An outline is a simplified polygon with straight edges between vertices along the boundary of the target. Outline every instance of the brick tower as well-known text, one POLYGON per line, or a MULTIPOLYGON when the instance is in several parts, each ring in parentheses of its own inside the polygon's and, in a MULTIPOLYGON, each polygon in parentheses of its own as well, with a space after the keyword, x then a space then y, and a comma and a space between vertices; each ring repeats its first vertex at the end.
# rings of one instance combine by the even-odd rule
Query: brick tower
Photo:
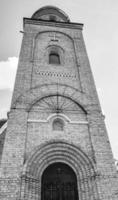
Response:
POLYGON ((15 84, 10 112, 9 114, 5 139, 1 160, 0 171, 0 200, 92 200, 118 200, 118 179, 110 146, 105 126, 104 121, 89 63, 82 34, 83 24, 70 22, 68 16, 58 8, 50 6, 46 6, 35 12, 31 18, 24 18, 24 25, 23 38, 15 84))

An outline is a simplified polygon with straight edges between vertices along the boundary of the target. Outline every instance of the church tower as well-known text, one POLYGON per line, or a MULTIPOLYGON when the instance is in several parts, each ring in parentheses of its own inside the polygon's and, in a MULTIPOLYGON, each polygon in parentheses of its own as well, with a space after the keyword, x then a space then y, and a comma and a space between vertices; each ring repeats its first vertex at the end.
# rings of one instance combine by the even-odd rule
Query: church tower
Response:
POLYGON ((82 33, 83 24, 70 22, 69 17, 61 10, 52 6, 47 6, 40 9, 33 14, 31 18, 24 18, 24 24, 23 37, 16 78, 11 106, 8 118, 5 140, 0 165, 0 200, 118 200, 118 177, 116 171, 109 141, 104 122, 104 117, 102 113, 87 55, 82 33))

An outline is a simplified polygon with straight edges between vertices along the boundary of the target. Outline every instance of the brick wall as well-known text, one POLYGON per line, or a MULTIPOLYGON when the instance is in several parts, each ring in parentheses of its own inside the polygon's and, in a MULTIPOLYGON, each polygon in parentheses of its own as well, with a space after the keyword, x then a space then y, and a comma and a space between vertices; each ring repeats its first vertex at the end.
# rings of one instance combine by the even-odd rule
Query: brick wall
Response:
POLYGON ((41 193, 35 195, 35 189, 41 186, 41 175, 46 166, 52 162, 64 161, 74 169, 77 174, 79 193, 80 200, 101 199, 105 200, 110 199, 114 200, 118 198, 117 190, 118 180, 110 145, 105 126, 104 121, 90 67, 84 43, 82 35, 82 24, 75 24, 57 23, 37 21, 29 19, 24 19, 24 33, 15 84, 12 101, 11 110, 9 114, 8 123, 2 158, 0 171, 1 191, 1 200, 32 199, 41 199, 41 193), (50 47, 58 48, 61 58, 61 65, 52 65, 48 63, 50 47), (54 131, 52 125, 55 118, 63 119, 64 125, 63 131, 54 131), (32 178, 39 182, 38 186, 32 191, 29 198, 29 184, 33 185, 33 180, 30 184, 32 178))

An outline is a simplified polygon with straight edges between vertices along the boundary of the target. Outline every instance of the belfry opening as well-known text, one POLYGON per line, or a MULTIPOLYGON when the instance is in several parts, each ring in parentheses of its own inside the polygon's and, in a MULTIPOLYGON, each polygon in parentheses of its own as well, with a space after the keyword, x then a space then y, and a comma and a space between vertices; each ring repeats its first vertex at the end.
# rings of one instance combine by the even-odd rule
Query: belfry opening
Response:
POLYGON ((41 200, 78 200, 77 182, 77 179, 75 174, 73 170, 67 164, 61 163, 55 163, 50 165, 49 165, 45 170, 42 176, 41 187, 41 200))

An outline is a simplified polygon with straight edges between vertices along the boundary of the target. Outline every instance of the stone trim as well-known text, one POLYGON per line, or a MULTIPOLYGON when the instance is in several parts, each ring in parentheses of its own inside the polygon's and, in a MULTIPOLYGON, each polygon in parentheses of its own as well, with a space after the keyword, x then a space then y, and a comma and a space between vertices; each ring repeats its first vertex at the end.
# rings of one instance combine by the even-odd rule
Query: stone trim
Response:
MULTIPOLYGON (((42 120, 38 119, 40 120, 34 119, 28 119, 29 124, 30 123, 34 122, 35 123, 47 123, 49 121, 47 120, 42 120)), ((69 120, 69 123, 72 124, 88 124, 88 122, 86 121, 73 121, 69 120)))
POLYGON ((68 23, 62 22, 53 22, 42 20, 42 21, 38 19, 23 18, 23 23, 25 28, 25 24, 40 25, 45 26, 58 27, 65 28, 74 29, 78 29, 83 30, 83 24, 79 23, 70 23, 66 22, 68 23))
POLYGON ((60 84, 58 85, 54 83, 55 84, 47 84, 39 86, 35 88, 33 88, 27 91, 20 96, 18 98, 12 105, 12 108, 23 108, 29 111, 36 102, 45 97, 52 96, 50 95, 55 95, 57 92, 57 86, 58 88, 58 95, 64 96, 71 99, 73 101, 77 104, 83 109, 86 114, 87 112, 87 106, 88 108, 91 104, 92 105, 91 107, 92 109, 96 108, 97 105, 95 104, 94 103, 91 97, 85 94, 74 88, 67 85, 60 84))
POLYGON ((96 182, 96 176, 95 167, 92 160, 79 148, 73 145, 66 142, 60 141, 51 141, 49 142, 44 144, 38 147, 34 150, 25 164, 23 173, 21 177, 22 183, 21 188, 22 198, 20 199, 24 199, 24 196, 28 198, 29 192, 32 192, 34 195, 37 190, 37 186, 38 188, 38 199, 40 199, 41 195, 41 178, 44 171, 49 165, 54 163, 57 162, 62 162, 70 166, 76 174, 78 187, 79 199, 83 200, 85 200, 83 199, 90 200, 90 196, 92 195, 91 199, 96 199, 96 195, 98 200, 98 194, 96 182), (28 191, 28 185, 34 184, 35 182, 36 187, 32 189, 34 190, 32 191, 28 191))

